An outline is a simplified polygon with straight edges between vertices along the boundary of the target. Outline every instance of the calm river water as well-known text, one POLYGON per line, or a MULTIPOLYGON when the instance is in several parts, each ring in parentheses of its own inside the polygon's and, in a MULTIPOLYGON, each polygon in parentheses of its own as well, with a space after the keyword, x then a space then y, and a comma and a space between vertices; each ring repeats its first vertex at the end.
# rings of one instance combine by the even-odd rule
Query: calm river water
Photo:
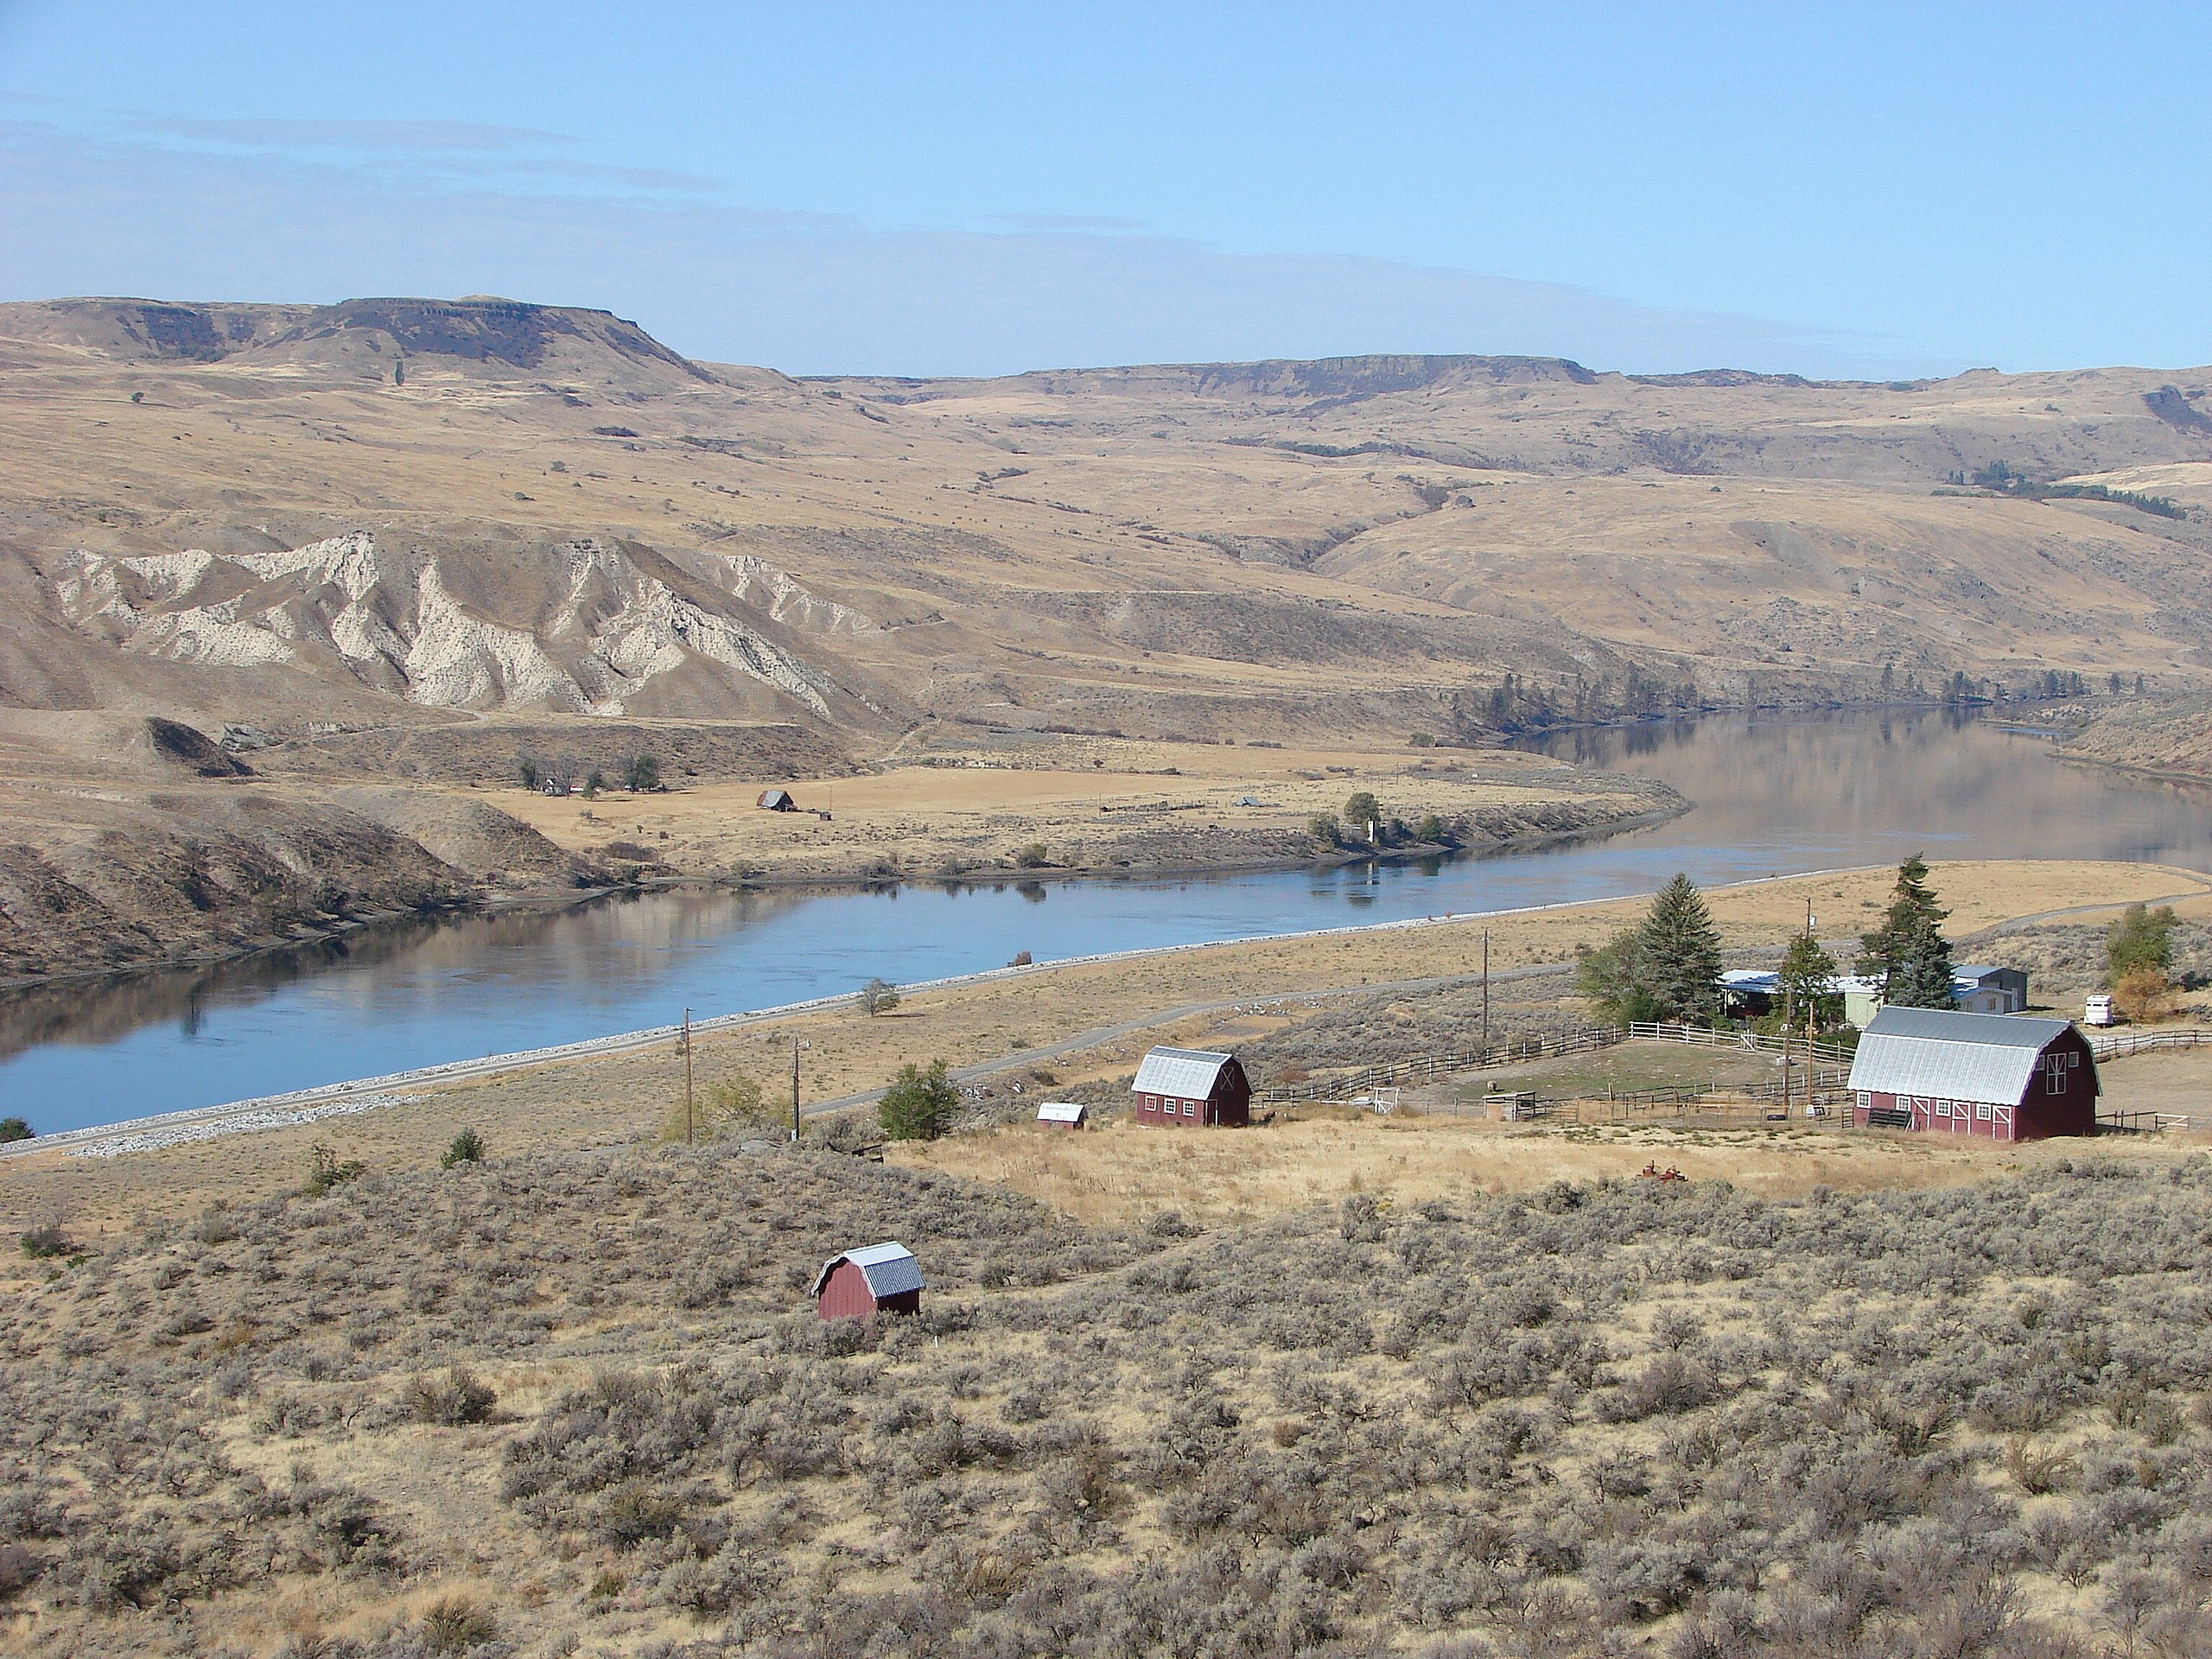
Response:
POLYGON ((1699 804, 1667 825, 1595 842, 1438 863, 1185 879, 810 893, 684 890, 618 898, 563 911, 409 926, 205 970, 156 974, 0 1000, 0 1112, 20 1113, 48 1132, 661 1024, 843 991, 877 976, 902 982, 999 966, 1026 948, 1035 959, 1641 893, 1681 869, 1700 883, 1930 856, 2080 856, 2164 861, 2212 872, 2212 797, 2054 760, 2049 740, 1932 713, 1721 720, 1560 735, 1536 746, 1565 760, 1663 778, 1699 804))

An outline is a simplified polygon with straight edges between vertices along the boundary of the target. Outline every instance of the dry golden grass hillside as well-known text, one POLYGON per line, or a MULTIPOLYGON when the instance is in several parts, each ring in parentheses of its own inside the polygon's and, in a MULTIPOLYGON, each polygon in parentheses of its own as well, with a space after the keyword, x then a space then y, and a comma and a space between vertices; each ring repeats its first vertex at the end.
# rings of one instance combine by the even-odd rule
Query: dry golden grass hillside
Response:
MULTIPOLYGON (((767 370, 690 363, 607 313, 480 299, 290 307, 84 300, 0 307, 0 705, 14 710, 0 774, 0 972, 43 974, 97 936, 129 960, 236 948, 380 908, 589 879, 613 866, 717 875, 743 866, 839 876, 988 863, 1039 841, 1096 868, 1267 861, 1313 855, 1295 822, 1223 825, 1195 858, 1164 858, 1167 836, 1082 834, 1052 817, 914 837, 923 790, 833 846, 779 848, 741 834, 556 834, 556 853, 493 801, 418 801, 386 791, 513 785, 523 762, 578 780, 653 756, 669 782, 745 787, 849 777, 880 762, 1112 744, 1171 750, 1179 771, 1247 773, 1217 752, 1264 746, 1402 753, 1414 737, 1481 745, 1530 724, 1718 706, 2045 691, 2055 683, 2183 694, 2203 675, 2212 431, 2201 373, 2120 370, 1868 385, 1734 374, 1627 378, 1550 359, 1420 358, 1055 372, 985 381, 794 380, 767 370), (181 721, 253 772, 239 788, 117 773, 82 714, 181 721), (241 876, 240 794, 264 801, 298 892, 241 876), (1999 494, 1949 483, 2001 461, 2037 488, 1999 494), (136 899, 92 876, 118 862, 167 873, 136 899), (48 905, 69 919, 53 939, 17 937, 48 905)), ((1468 822, 1475 842, 1632 818, 1567 803, 1514 827, 1468 822)))
POLYGON ((2203 524, 2108 502, 1943 493, 1949 476, 2001 460, 2041 482, 2080 477, 2190 499, 2212 448, 2192 375, 2116 370, 1872 386, 1749 376, 1619 377, 1543 359, 1411 359, 1050 373, 982 382, 796 382, 766 372, 686 364, 605 315, 493 302, 379 302, 315 310, 76 302, 0 308, 0 430, 13 461, 0 523, 10 589, 0 695, 42 707, 163 700, 274 725, 454 709, 810 721, 842 732, 894 733, 918 715, 1214 737, 1494 728, 1493 690, 1615 711, 1650 702, 1868 695, 1965 675, 2019 689, 2048 669, 2193 678, 2202 608, 2203 524))

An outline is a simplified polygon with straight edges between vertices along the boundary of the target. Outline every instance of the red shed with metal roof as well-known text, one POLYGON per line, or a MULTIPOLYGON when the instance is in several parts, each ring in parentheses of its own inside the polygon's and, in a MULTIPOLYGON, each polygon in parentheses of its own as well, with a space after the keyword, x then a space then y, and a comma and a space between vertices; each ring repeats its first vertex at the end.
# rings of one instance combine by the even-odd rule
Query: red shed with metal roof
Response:
POLYGON ((876 1313, 915 1313, 925 1282, 916 1256, 901 1243, 888 1242, 835 1255, 823 1265, 813 1287, 821 1319, 865 1318, 876 1313))
POLYGON ((1239 1061, 1230 1053, 1155 1047, 1146 1054, 1133 1085, 1135 1122, 1147 1126, 1249 1126, 1251 1088, 1239 1061))
POLYGON ((2067 1021, 1997 1014, 1886 1007, 1868 1024, 1859 1042, 1849 1077, 1853 1121, 1863 1126, 1897 1128, 2009 1141, 2096 1133, 2095 1104, 2101 1089, 2094 1058, 2087 1039, 2067 1021))

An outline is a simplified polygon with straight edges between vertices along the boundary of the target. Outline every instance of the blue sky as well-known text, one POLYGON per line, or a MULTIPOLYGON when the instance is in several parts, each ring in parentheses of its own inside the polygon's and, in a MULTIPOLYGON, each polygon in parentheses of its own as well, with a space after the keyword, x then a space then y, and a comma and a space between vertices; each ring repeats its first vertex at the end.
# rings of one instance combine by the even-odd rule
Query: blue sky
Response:
POLYGON ((1410 351, 1562 353, 1604 368, 1738 367, 1875 375, 2212 360, 2212 7, 1261 5, 182 5, 0 0, 0 298, 85 293, 326 302, 359 294, 487 292, 616 309, 691 355, 815 372, 975 373, 1076 364, 1410 351))

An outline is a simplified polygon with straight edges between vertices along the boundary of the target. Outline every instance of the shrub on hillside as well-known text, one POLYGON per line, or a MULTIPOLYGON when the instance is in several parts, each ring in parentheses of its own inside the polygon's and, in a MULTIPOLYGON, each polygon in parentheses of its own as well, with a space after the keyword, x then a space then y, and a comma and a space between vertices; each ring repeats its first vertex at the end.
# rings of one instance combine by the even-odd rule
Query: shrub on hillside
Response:
POLYGON ((925 1068, 911 1062, 904 1065, 880 1099, 878 1118, 887 1138, 896 1141, 934 1139, 942 1133, 959 1104, 958 1090, 949 1080, 946 1065, 940 1058, 925 1068))
POLYGON ((456 1363, 441 1377, 418 1376, 409 1382, 403 1403, 414 1421, 448 1427, 487 1421, 497 1399, 496 1390, 480 1381, 467 1366, 456 1363))

